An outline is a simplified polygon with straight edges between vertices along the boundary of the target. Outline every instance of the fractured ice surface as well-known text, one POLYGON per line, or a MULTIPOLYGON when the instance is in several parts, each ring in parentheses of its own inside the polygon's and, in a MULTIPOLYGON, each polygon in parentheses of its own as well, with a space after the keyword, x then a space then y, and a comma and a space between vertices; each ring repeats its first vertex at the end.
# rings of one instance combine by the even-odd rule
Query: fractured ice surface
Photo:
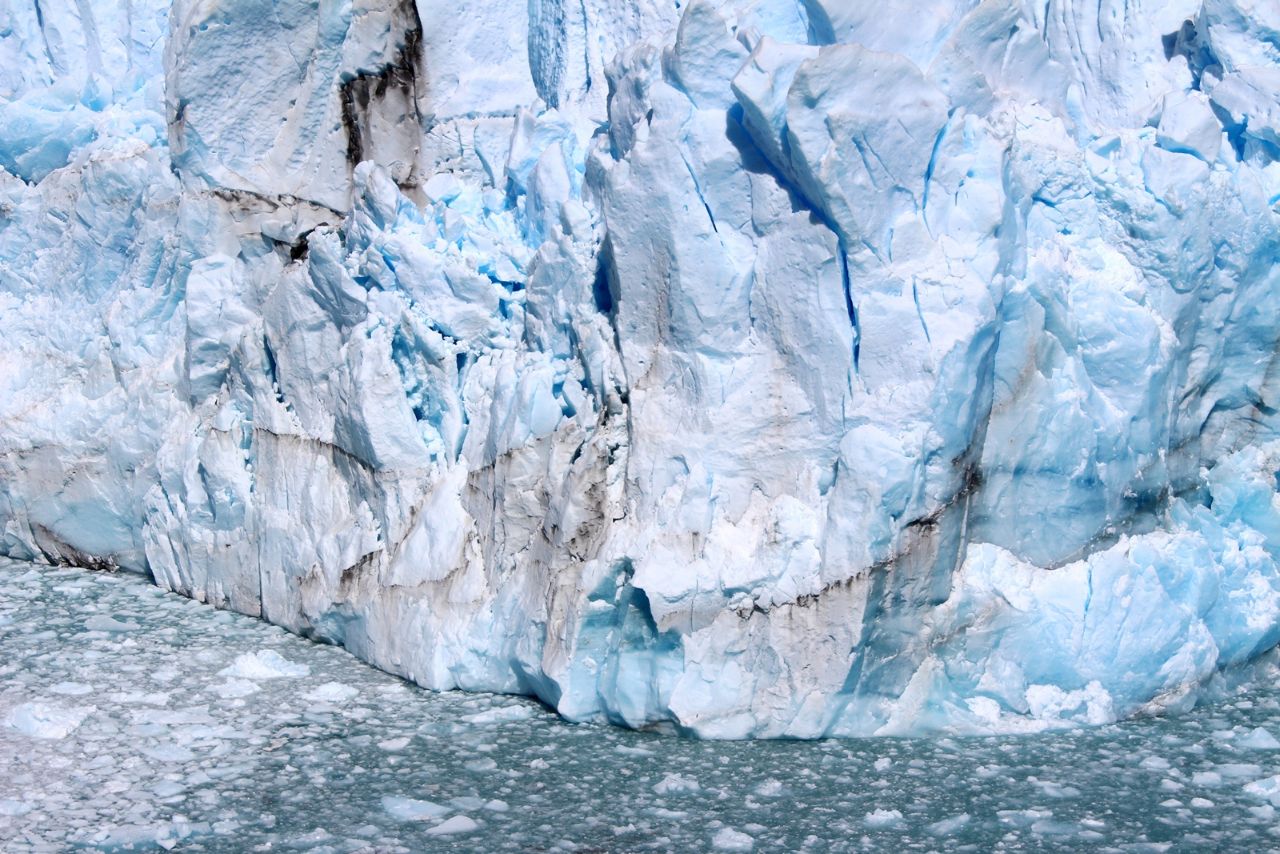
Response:
MULTIPOLYGON (((149 572, 161 586, 325 640, 428 687, 533 693, 566 716, 728 737, 1043 729, 1189 705, 1202 685, 1280 642, 1280 521, 1275 352, 1280 329, 1280 9, 1265 1, 858 3, 829 0, 281 2, 14 3, 0 46, 0 554, 149 572)), ((256 689, 248 672, 225 676, 227 697, 256 689)))
POLYGON ((308 675, 309 671, 305 665, 297 665, 285 659, 275 652, 269 650, 253 653, 247 653, 240 656, 230 665, 219 672, 217 675, 232 678, 254 680, 280 678, 295 678, 308 675))
POLYGON ((15 706, 1 719, 0 723, 24 735, 38 738, 59 739, 65 737, 76 729, 87 715, 91 712, 91 708, 68 708, 37 702, 27 702, 15 706))

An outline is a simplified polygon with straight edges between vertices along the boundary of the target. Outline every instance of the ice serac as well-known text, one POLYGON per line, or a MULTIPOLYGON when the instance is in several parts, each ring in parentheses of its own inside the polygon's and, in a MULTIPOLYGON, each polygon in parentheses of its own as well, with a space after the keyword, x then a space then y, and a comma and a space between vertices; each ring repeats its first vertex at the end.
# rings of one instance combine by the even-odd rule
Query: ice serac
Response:
POLYGON ((15 2, 0 44, 0 555, 148 572, 161 586, 334 643, 425 686, 534 694, 572 719, 667 725, 708 738, 1037 730, 1183 707, 1280 642, 1280 447, 1276 358, 1280 326, 1280 7, 1268 0, 851 4, 814 0, 352 2, 224 0, 15 2))

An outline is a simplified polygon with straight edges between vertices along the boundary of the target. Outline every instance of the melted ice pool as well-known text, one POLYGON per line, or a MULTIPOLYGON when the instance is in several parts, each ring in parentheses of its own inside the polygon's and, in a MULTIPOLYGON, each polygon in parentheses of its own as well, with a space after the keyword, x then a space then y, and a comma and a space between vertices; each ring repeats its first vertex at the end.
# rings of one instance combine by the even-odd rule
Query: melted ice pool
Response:
POLYGON ((532 702, 508 697, 426 693, 361 664, 340 649, 316 645, 259 622, 163 593, 139 578, 0 562, 0 851, 112 850, 251 851, 606 851, 1117 850, 1264 850, 1280 846, 1280 690, 1254 691, 1174 719, 1151 719, 1086 731, 1006 738, 746 743, 713 743, 564 723, 532 702))

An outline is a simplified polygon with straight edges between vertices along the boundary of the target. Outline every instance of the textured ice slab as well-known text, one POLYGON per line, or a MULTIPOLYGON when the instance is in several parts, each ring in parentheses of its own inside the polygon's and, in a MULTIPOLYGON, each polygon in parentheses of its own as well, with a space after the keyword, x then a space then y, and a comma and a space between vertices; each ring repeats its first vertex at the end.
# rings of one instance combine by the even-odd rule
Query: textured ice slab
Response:
POLYGON ((0 848, 13 853, 70 849, 217 852, 262 849, 340 852, 565 851, 773 851, 994 850, 1077 851, 1083 849, 1256 851, 1273 849, 1280 787, 1280 707, 1274 663, 1258 668, 1260 689, 1228 692, 1182 716, 1150 718, 1041 736, 746 743, 701 741, 566 722, 524 698, 420 691, 358 662, 337 648, 313 644, 252 619, 203 607, 156 589, 138 577, 6 564, 0 577, 0 721, 8 709, 35 702, 89 708, 78 727, 59 739, 33 737, 0 723, 0 848), (241 698, 223 695, 218 670, 242 656, 267 652, 310 670, 309 676, 261 681, 261 691, 241 698), (140 626, 129 636, 86 630, 87 619, 107 613, 140 626), (69 697, 59 686, 81 685, 88 693, 69 697))
MULTIPOLYGON (((1209 680, 1280 642, 1277 372, 1280 299, 1280 60, 1274 4, 1224 0, 1095 4, 987 2, 855 4, 799 0, 277 3, 16 4, 0 46, 0 554, 149 572, 161 586, 334 643, 424 686, 534 694, 568 717, 726 737, 1045 729, 1187 706, 1209 680)), ((248 696, 268 681, 227 674, 222 691, 248 696)))

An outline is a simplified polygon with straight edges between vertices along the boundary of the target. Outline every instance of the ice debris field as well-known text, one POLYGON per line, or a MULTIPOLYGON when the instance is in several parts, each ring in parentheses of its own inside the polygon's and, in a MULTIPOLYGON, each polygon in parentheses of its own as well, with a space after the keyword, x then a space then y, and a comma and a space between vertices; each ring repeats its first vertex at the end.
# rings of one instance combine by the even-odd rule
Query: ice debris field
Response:
POLYGON ((0 23, 0 550, 17 560, 137 571, 166 589, 333 644, 424 687, 533 695, 569 720, 663 727, 710 738, 1033 732, 1191 708, 1204 688, 1280 642, 1280 534, 1277 341, 1280 327, 1280 9, 1274 0, 886 0, 355 0, 12 0, 0 23))
MULTIPOLYGON (((361 664, 338 648, 313 644, 251 618, 198 605, 125 575, 5 564, 0 587, 0 839, 7 854, 72 850, 387 852, 792 851, 1265 851, 1278 845, 1280 790, 1280 694, 1273 686, 1235 693, 1179 717, 1150 718, 1062 733, 998 737, 798 741, 699 741, 589 724, 570 724, 530 700, 490 695, 426 692, 361 664)), ((1261 682, 1277 682, 1275 665, 1266 665, 1261 682)))

